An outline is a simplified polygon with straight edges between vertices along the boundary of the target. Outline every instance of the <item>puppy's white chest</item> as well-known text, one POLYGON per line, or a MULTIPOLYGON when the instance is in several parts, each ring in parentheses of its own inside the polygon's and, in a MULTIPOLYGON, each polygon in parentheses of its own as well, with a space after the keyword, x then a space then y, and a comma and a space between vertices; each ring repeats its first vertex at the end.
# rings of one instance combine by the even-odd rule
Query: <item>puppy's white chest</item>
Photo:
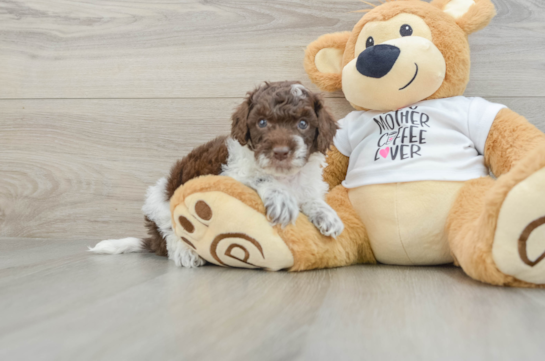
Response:
POLYGON ((320 153, 315 153, 311 155, 305 165, 300 168, 298 172, 289 175, 281 174, 275 174, 260 167, 255 159, 254 153, 247 146, 242 146, 236 141, 232 139, 228 139, 227 143, 229 154, 227 163, 223 169, 222 175, 229 176, 255 189, 259 187, 269 187, 271 188, 280 187, 289 192, 300 204, 310 199, 322 199, 327 192, 328 188, 327 184, 323 181, 322 174, 323 167, 325 163, 325 156, 320 153))

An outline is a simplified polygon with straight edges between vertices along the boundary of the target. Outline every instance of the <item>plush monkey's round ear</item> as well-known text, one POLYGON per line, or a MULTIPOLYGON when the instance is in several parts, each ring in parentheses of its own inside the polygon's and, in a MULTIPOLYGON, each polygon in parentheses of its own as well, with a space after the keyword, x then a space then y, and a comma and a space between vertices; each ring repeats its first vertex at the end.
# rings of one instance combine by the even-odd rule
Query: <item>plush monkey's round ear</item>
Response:
POLYGON ((496 11, 493 3, 489 0, 435 0, 430 3, 439 8, 444 12, 454 18, 456 22, 467 35, 482 29, 487 26, 496 14, 496 11))
POLYGON ((341 32, 337 33, 327 34, 322 36, 307 46, 305 53, 304 67, 311 81, 315 84, 322 90, 331 92, 342 88, 342 78, 343 56, 347 41, 352 32, 341 32))

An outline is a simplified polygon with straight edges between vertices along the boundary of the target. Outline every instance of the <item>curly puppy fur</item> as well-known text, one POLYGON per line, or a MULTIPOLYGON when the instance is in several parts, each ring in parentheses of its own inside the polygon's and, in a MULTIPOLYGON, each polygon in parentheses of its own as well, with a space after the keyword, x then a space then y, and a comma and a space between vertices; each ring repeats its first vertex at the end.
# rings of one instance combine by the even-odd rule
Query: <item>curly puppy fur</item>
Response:
MULTIPOLYGON (((284 173, 289 171, 288 165, 296 164, 295 171, 308 162, 311 155, 318 152, 324 155, 328 150, 338 127, 333 117, 325 107, 321 95, 310 92, 298 82, 286 82, 267 83, 248 93, 244 101, 238 107, 232 116, 231 138, 235 140, 242 146, 246 146, 253 151, 255 158, 261 166, 268 166, 274 169, 273 173, 284 173), (287 159, 278 160, 274 154, 274 150, 281 146, 289 148, 287 159), (303 130, 296 128, 299 119, 306 119, 309 128, 303 130), (304 142, 303 153, 297 150, 300 145, 296 141, 298 135, 304 142), (257 123, 266 118, 269 124, 264 128, 260 128, 257 123)), ((165 196, 167 200, 171 198, 177 188, 193 178, 205 175, 221 175, 228 163, 229 151, 227 144, 228 136, 222 136, 196 148, 173 166, 168 177, 165 196)), ((165 238, 158 230, 158 224, 145 218, 149 236, 143 240, 143 248, 162 256, 169 256, 165 238)), ((230 175, 237 177, 236 169, 230 175)))
POLYGON ((168 202, 177 189, 190 180, 204 175, 227 175, 255 189, 263 200, 271 220, 284 226, 294 221, 299 212, 299 206, 316 224, 323 234, 337 236, 343 229, 342 223, 334 211, 323 200, 328 187, 322 178, 322 169, 326 153, 329 149, 338 126, 333 117, 325 107, 321 95, 310 92, 298 82, 285 82, 264 83, 249 93, 232 116, 232 127, 230 136, 221 136, 192 150, 188 155, 174 164, 168 177, 160 179, 155 186, 149 188, 143 208, 148 236, 142 240, 135 238, 127 239, 123 242, 115 240, 102 241, 91 251, 99 253, 124 253, 145 250, 173 259, 177 265, 189 267, 201 266, 204 262, 193 251, 177 240, 171 226, 168 202))

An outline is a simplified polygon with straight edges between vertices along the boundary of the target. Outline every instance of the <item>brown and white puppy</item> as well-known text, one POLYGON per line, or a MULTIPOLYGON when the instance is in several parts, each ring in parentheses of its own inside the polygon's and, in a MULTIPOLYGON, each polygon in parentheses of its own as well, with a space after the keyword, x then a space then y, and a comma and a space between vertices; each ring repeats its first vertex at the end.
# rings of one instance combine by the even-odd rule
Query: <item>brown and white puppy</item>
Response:
POLYGON ((342 232, 344 226, 337 213, 323 200, 329 186, 323 181, 322 172, 325 162, 325 153, 329 148, 337 129, 336 121, 324 106, 321 96, 311 92, 298 82, 276 82, 264 84, 248 94, 244 101, 233 114, 231 135, 217 138, 195 149, 174 165, 168 178, 161 178, 155 186, 149 188, 143 210, 150 236, 144 239, 132 238, 100 241, 91 251, 98 253, 124 253, 148 250, 173 259, 178 266, 195 267, 205 264, 203 260, 174 234, 171 226, 169 200, 179 186, 194 178, 204 175, 224 175, 229 176, 256 190, 262 199, 267 210, 267 215, 272 223, 284 226, 294 222, 301 210, 324 235, 336 237, 342 232))

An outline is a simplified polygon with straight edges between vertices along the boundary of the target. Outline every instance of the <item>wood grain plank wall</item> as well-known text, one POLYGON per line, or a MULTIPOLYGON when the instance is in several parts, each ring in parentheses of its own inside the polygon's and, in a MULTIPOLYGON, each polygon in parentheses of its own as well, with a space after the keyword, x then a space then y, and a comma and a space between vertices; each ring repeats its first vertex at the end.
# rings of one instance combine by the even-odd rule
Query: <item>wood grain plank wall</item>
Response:
MULTIPOLYGON (((270 80, 301 79, 308 84, 301 64, 305 45, 324 33, 350 30, 362 14, 351 12, 368 6, 356 0, 298 0, 292 1, 220 0, 204 1, 186 0, 142 1, 120 0, 2 0, 0 6, 0 98, 120 98, 225 97, 240 96, 259 81, 270 80)), ((473 56, 473 76, 467 94, 473 96, 545 96, 542 78, 545 67, 545 35, 544 26, 545 2, 537 0, 494 0, 499 13, 489 28, 471 36, 473 56)))
MULTIPOLYGON (((196 145, 228 131, 230 114, 247 90, 264 80, 298 79, 309 85, 301 63, 305 45, 324 33, 349 30, 361 15, 350 12, 367 6, 355 0, 245 1, 223 0, 219 1, 167 0, 159 2, 77 0, 0 0, 0 237, 80 238, 89 240, 143 234, 140 209, 146 188, 167 172, 171 164, 196 145)), ((541 129, 545 131, 545 26, 545 3, 539 0, 494 0, 499 12, 491 26, 470 38, 473 54, 473 75, 466 95, 487 97, 491 101, 502 102, 524 115, 541 129)), ((338 118, 352 110, 340 93, 333 93, 327 101, 338 118)))

